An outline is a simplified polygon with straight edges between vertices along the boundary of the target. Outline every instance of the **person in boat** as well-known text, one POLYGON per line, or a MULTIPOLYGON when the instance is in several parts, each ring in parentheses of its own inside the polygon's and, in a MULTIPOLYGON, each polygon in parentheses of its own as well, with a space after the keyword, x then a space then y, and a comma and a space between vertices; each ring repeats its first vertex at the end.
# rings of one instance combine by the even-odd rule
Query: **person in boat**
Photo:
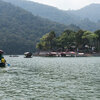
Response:
POLYGON ((4 59, 3 54, 4 53, 1 49, 0 52, 0 67, 5 67, 6 63, 6 60, 4 59))

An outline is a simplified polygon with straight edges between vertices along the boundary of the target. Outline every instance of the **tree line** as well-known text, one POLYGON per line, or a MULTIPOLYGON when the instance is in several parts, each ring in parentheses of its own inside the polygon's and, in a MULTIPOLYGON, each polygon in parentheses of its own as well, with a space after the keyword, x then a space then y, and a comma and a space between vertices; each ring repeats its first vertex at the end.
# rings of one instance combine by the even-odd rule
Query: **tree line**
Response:
POLYGON ((98 30, 94 32, 84 30, 80 30, 76 32, 71 30, 66 30, 60 35, 58 37, 54 31, 52 31, 46 34, 41 37, 39 42, 36 44, 36 48, 40 51, 75 51, 75 52, 77 51, 87 53, 100 52, 100 30, 98 30))

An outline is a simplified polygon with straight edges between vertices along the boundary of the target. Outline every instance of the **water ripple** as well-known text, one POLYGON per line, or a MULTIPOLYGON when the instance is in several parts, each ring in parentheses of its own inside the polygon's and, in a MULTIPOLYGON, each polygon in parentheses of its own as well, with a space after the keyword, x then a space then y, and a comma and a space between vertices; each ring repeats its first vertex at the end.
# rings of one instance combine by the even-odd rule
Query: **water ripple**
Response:
POLYGON ((22 56, 13 58, 6 56, 6 60, 12 65, 8 68, 0 69, 0 100, 100 100, 100 60, 99 62, 100 58, 99 57, 81 58, 51 58, 39 57, 35 57, 27 59, 22 56))

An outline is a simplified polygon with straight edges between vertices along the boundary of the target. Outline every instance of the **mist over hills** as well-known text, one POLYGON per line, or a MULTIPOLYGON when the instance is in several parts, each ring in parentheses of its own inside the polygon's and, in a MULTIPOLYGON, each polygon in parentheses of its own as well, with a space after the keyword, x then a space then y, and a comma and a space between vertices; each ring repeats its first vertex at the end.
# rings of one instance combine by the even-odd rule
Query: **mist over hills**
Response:
POLYGON ((96 29, 100 29, 100 25, 98 20, 100 20, 100 13, 99 8, 100 10, 100 4, 92 4, 85 7, 81 9, 73 11, 66 11, 60 10, 54 7, 49 6, 34 2, 30 1, 22 0, 5 0, 3 1, 9 2, 26 10, 32 13, 32 14, 40 16, 44 18, 48 18, 50 20, 58 22, 66 25, 73 24, 77 25, 78 26, 82 29, 93 31, 98 30, 96 29))
POLYGON ((96 21, 100 20, 100 4, 92 3, 94 4, 91 4, 83 8, 82 9, 69 11, 70 12, 82 18, 82 19, 87 18, 94 22, 98 22, 96 21))
POLYGON ((57 34, 61 34, 65 29, 70 29, 70 28, 74 30, 79 30, 79 28, 75 26, 67 26, 50 21, 47 19, 42 18, 37 16, 32 15, 30 12, 24 10, 24 9, 17 7, 13 6, 12 4, 1 1, 0 2, 0 49, 3 49, 6 53, 7 54, 22 54, 27 51, 31 51, 31 52, 35 51, 35 47, 37 42, 40 38, 43 35, 51 31, 55 31, 57 34))

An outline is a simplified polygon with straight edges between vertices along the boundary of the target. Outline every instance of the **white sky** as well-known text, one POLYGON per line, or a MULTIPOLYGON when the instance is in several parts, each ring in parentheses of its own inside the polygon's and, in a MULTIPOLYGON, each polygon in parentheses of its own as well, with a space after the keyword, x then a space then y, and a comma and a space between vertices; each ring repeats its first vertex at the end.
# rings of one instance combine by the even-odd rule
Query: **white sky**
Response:
POLYGON ((83 7, 92 3, 100 3, 100 0, 31 0, 29 1, 33 1, 45 4, 59 8, 60 9, 67 10, 71 9, 69 10, 75 9, 73 10, 79 9, 83 7))

